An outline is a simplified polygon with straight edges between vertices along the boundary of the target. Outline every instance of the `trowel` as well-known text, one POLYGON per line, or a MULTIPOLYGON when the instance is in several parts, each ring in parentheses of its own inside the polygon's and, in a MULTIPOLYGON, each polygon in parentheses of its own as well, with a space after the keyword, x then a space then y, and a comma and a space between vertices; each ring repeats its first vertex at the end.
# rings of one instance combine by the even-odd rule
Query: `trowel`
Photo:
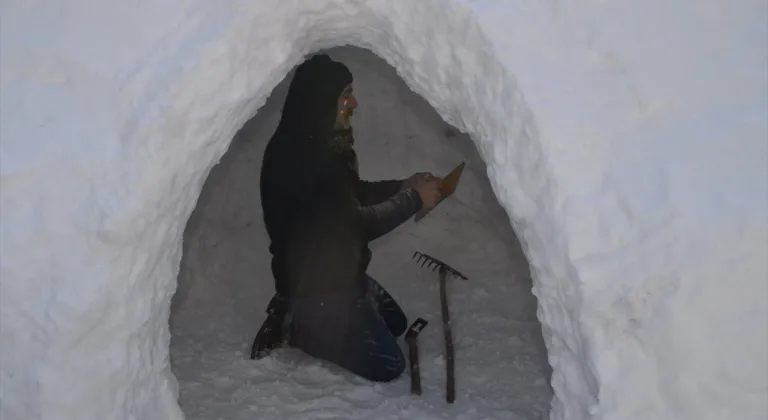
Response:
POLYGON ((423 218, 431 211, 435 208, 446 198, 452 195, 455 191, 461 178, 462 173, 465 166, 465 162, 462 162, 448 174, 446 176, 439 180, 440 184, 441 197, 433 208, 429 210, 421 210, 417 212, 414 218, 414 222, 418 222, 423 218))

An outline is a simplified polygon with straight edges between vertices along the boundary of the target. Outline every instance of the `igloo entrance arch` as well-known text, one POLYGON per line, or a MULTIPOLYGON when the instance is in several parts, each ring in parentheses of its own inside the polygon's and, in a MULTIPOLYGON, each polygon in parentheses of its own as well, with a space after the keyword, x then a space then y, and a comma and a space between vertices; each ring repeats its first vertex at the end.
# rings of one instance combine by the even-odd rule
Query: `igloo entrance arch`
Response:
POLYGON ((456 195, 416 226, 410 222, 371 244, 374 256, 368 271, 395 297, 411 321, 423 316, 430 324, 420 337, 423 396, 410 396, 408 374, 389 385, 374 384, 294 350, 278 350, 267 359, 255 362, 248 359, 252 337, 265 316, 264 310, 274 291, 266 234, 263 224, 258 190, 263 152, 279 118, 293 71, 274 89, 264 106, 238 132, 221 161, 211 171, 184 232, 184 250, 171 312, 171 367, 179 382, 181 408, 189 420, 215 418, 391 418, 414 419, 442 417, 545 419, 553 395, 549 386, 551 372, 538 320, 528 264, 506 214, 494 196, 486 175, 486 168, 470 138, 444 122, 424 99, 412 92, 386 62, 365 49, 344 47, 320 51, 347 65, 354 76, 355 95, 360 105, 353 119, 357 149, 363 179, 401 178, 422 169, 445 173, 461 161, 466 163, 462 184, 456 195), (470 277, 471 281, 451 281, 449 286, 453 331, 458 360, 457 369, 458 402, 454 406, 445 404, 445 370, 437 274, 421 267, 410 256, 417 249, 447 261, 470 277))
POLYGON ((392 64, 415 91, 427 99, 446 121, 471 135, 487 165, 492 187, 526 246, 553 373, 553 419, 604 418, 763 419, 768 411, 766 276, 768 180, 765 2, 684 1, 536 2, 425 0, 294 2, 168 2, 145 3, 2 2, 0 216, 2 223, 0 254, 0 387, 3 419, 178 419, 175 385, 168 363, 168 317, 181 251, 181 234, 206 176, 240 126, 253 115, 282 76, 309 51, 347 43, 369 48, 392 64))

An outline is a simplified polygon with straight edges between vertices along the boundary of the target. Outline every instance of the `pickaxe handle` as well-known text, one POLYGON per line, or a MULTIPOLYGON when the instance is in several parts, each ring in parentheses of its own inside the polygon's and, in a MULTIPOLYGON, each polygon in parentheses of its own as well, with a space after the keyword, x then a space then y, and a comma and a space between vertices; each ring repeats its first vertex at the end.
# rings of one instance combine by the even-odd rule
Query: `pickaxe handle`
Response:
POLYGON ((405 337, 409 350, 409 360, 411 383, 411 392, 415 395, 421 395, 422 391, 421 386, 418 343, 417 339, 420 332, 428 323, 427 321, 419 317, 410 327, 407 332, 405 337))

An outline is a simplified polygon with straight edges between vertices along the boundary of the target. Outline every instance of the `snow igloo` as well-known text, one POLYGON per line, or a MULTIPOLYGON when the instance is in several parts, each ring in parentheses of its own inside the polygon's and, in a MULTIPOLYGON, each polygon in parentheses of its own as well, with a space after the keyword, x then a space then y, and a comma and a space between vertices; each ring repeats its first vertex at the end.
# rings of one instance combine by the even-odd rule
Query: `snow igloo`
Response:
MULTIPOLYGON (((171 368, 179 383, 179 402, 187 419, 316 418, 544 418, 551 402, 550 375, 528 264, 505 212, 494 196, 484 164, 470 138, 442 120, 429 103, 409 89, 393 68, 367 49, 343 47, 320 51, 347 66, 354 76, 353 87, 358 103, 352 122, 362 178, 372 180, 402 178, 425 168, 443 176, 460 162, 465 164, 459 189, 419 223, 408 222, 370 244, 374 256, 366 272, 381 283, 413 322, 419 316, 429 323, 419 337, 419 363, 423 395, 412 397, 408 372, 392 384, 384 386, 364 380, 294 349, 275 351, 267 359, 250 360, 251 341, 265 316, 265 309, 275 290, 258 186, 264 149, 278 122, 294 70, 275 87, 265 104, 238 132, 223 157, 209 174, 185 229, 177 289, 171 304, 171 368), (457 401, 446 405, 446 372, 438 274, 411 257, 415 251, 425 252, 450 264, 471 280, 448 279, 447 286, 456 364, 457 401)), ((399 340, 404 354, 409 354, 405 341, 399 340)))
POLYGON ((286 74, 308 54, 344 44, 366 48, 391 65, 412 90, 424 98, 448 124, 469 135, 487 169, 488 184, 518 236, 530 269, 543 339, 552 371, 551 419, 764 419, 768 414, 768 36, 765 2, 754 0, 685 2, 681 0, 548 2, 357 0, 232 2, 168 2, 3 2, 0 38, 0 416, 4 419, 182 419, 177 380, 171 370, 169 318, 181 260, 183 234, 207 177, 246 121, 253 117, 286 74))

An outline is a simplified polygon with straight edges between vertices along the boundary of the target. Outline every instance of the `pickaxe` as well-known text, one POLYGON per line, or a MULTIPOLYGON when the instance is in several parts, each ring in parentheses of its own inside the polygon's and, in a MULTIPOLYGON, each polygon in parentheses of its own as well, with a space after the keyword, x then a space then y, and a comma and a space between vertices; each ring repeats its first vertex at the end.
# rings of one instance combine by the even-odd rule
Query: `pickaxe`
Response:
POLYGON ((419 317, 411 326, 408 330, 405 336, 405 340, 408 345, 409 351, 410 374, 411 378, 411 390, 412 394, 418 395, 422 394, 421 385, 418 344, 417 339, 419 334, 428 323, 427 321, 419 317))
POLYGON ((468 280, 467 277, 445 263, 435 258, 417 251, 413 254, 413 258, 423 266, 432 267, 433 272, 439 268, 440 282, 440 294, 445 344, 446 360, 446 382, 446 399, 449 404, 455 402, 455 379, 454 350, 447 296, 447 286, 446 282, 447 274, 449 273, 464 280, 468 280))

